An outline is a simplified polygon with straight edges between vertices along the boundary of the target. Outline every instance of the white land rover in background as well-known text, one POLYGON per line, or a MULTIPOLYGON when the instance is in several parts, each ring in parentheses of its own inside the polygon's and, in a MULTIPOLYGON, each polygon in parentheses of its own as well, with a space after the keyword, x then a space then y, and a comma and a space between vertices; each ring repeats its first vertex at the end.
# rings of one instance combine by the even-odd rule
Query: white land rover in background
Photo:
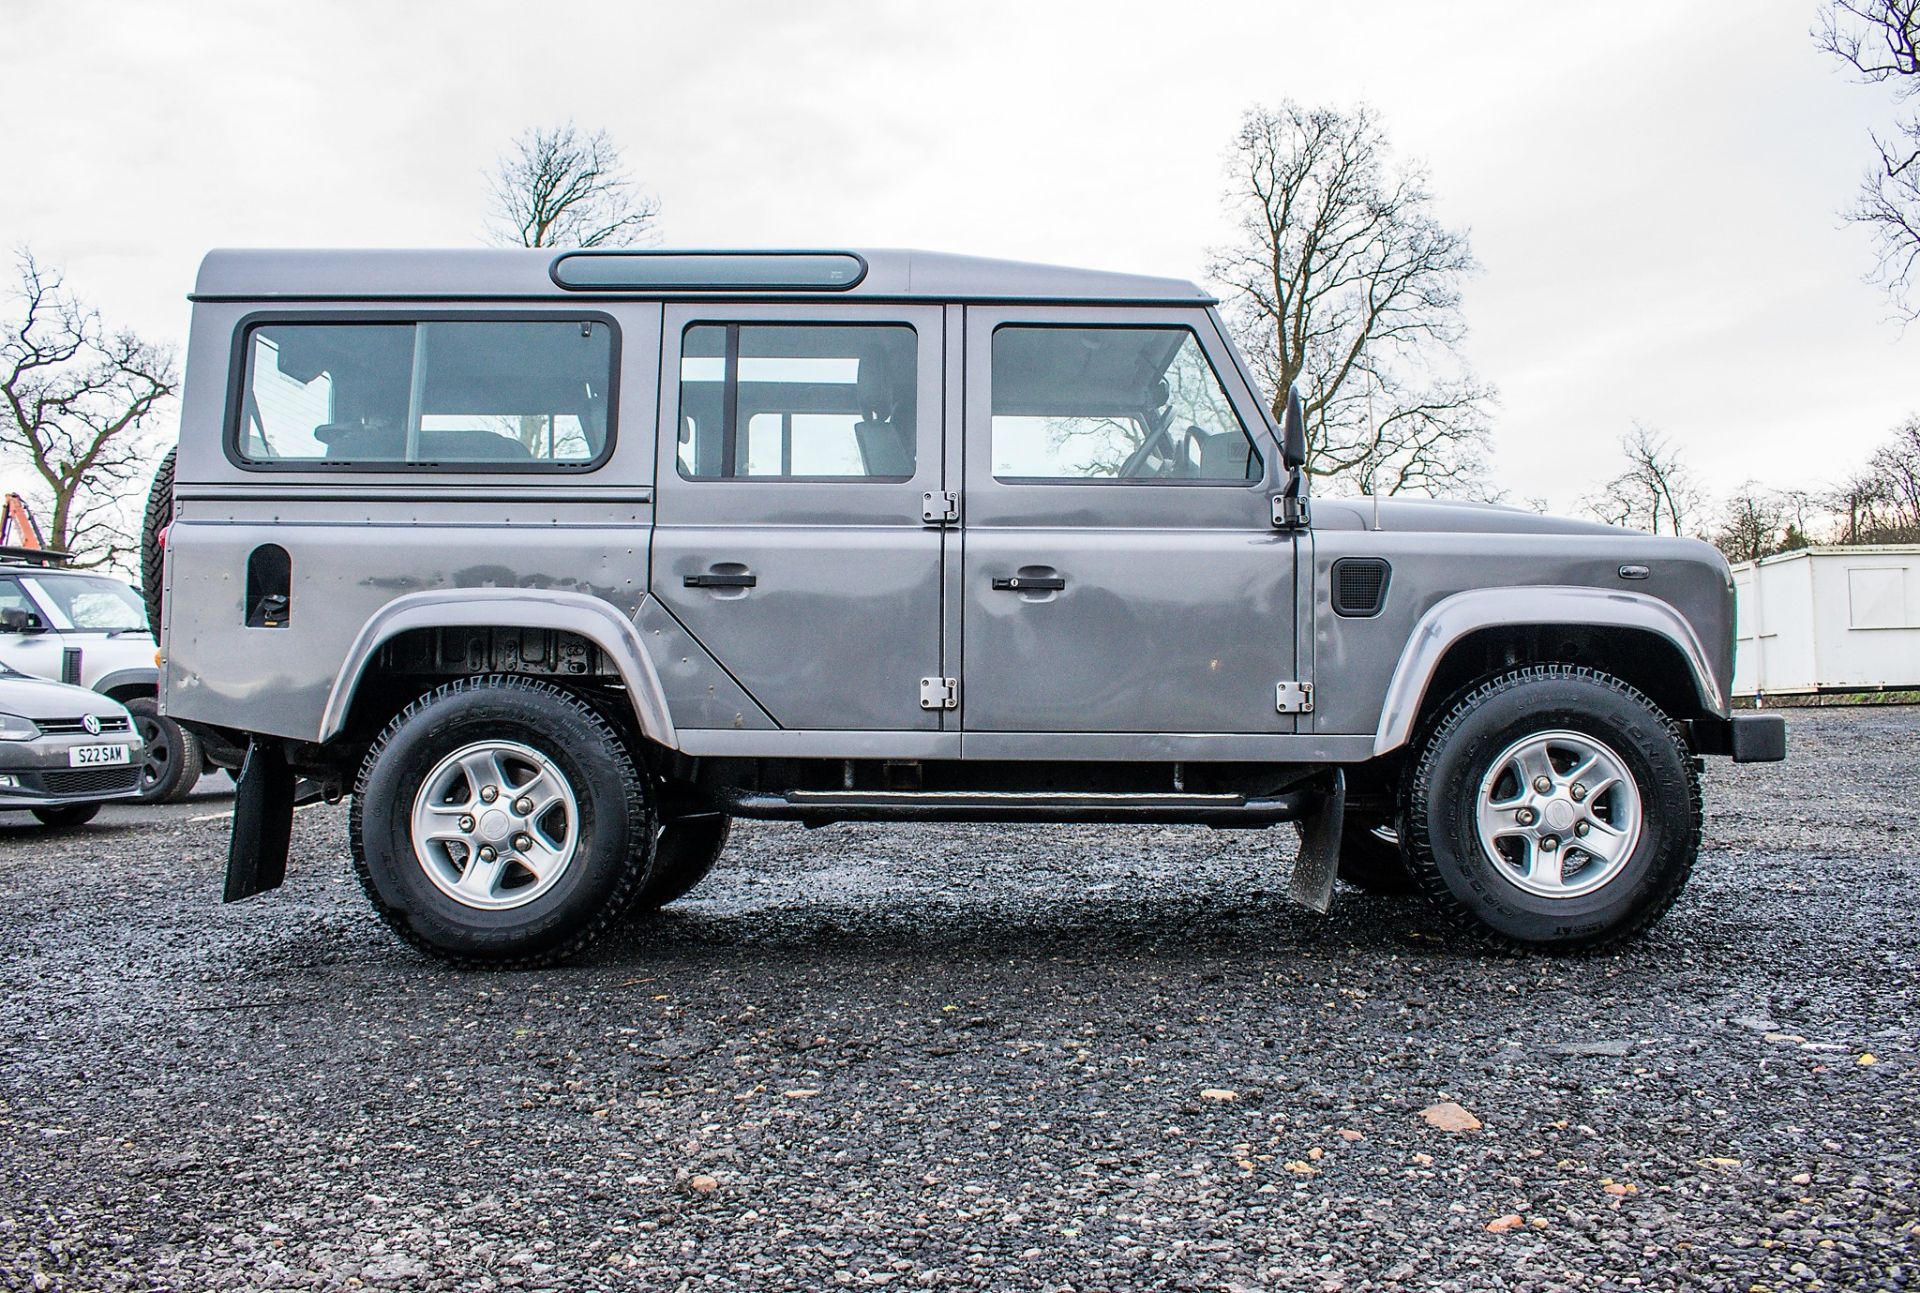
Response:
POLYGON ((138 799, 161 803, 184 797, 197 782, 206 764, 199 736, 157 712, 157 646, 142 599, 131 586, 111 576, 75 570, 62 565, 62 555, 43 549, 0 548, 0 663, 30 676, 78 685, 122 703, 131 714, 144 750, 138 799))

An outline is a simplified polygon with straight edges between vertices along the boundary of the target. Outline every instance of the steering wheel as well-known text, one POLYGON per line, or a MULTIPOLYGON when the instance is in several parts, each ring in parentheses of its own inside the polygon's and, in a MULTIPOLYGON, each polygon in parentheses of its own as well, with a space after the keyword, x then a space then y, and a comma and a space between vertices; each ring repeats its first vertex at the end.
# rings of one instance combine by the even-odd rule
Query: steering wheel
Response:
POLYGON ((1148 459, 1158 455, 1167 458, 1170 467, 1175 453, 1169 424, 1154 431, 1124 460, 1115 476, 1121 478, 1129 478, 1166 475, 1165 471, 1149 471, 1143 469, 1148 459))

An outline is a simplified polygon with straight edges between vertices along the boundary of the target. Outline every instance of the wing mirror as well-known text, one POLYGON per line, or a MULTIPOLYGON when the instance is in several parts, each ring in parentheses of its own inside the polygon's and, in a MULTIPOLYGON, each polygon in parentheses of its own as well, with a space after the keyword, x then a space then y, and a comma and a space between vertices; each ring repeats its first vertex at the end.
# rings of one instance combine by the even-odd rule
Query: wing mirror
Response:
POLYGON ((29 634, 43 631, 44 625, 38 615, 18 607, 0 608, 0 632, 16 634, 29 634))
POLYGON ((1309 502, 1305 496, 1307 444, 1303 399, 1297 382, 1290 386, 1281 431, 1282 461, 1287 470, 1283 492, 1272 499, 1272 523, 1276 528, 1292 531, 1305 530, 1310 524, 1309 502))
POLYGON ((1284 464, 1291 469, 1303 468, 1307 461, 1307 440, 1303 401, 1298 383, 1294 382, 1289 389, 1282 430, 1282 454, 1284 464))

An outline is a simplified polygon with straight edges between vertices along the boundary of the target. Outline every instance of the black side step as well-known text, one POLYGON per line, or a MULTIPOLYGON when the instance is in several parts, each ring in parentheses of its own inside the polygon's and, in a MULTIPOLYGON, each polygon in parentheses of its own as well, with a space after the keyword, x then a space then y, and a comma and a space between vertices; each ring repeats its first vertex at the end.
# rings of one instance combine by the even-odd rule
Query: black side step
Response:
POLYGON ((798 821, 811 825, 861 821, 1161 824, 1198 824, 1227 827, 1255 827, 1302 819, 1318 807, 1326 792, 1321 783, 1303 782, 1269 795, 1166 793, 1051 793, 956 791, 764 791, 726 788, 718 795, 729 813, 746 818, 798 821))

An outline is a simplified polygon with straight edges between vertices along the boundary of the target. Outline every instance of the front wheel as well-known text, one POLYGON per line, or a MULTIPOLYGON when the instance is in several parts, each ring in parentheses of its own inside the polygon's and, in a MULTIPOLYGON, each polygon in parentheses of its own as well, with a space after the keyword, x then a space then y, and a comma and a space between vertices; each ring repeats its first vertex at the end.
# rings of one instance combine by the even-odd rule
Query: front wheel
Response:
POLYGON ((204 752, 197 735, 176 721, 159 713, 157 700, 141 696, 125 703, 143 744, 141 771, 137 801, 147 803, 168 803, 185 799, 196 786, 205 768, 204 752))
POLYGON ((1453 922, 1506 945, 1558 950, 1604 947, 1637 935, 1675 903, 1690 874, 1700 845, 1701 797, 1695 766, 1679 728, 1638 691, 1619 679, 1589 669, 1554 665, 1519 669, 1479 684, 1460 696, 1422 738, 1401 793, 1409 867, 1421 889, 1453 922))
POLYGON ((1389 819, 1349 813, 1344 821, 1337 873, 1340 880, 1366 893, 1379 896, 1394 896, 1412 893, 1416 887, 1407 866, 1396 830, 1389 819))
POLYGON ((428 953, 462 965, 525 968, 554 964, 584 950, 647 882, 653 856, 654 810, 647 784, 619 733, 584 700, 547 683, 513 675, 455 681, 416 701, 390 723, 363 761, 348 819, 356 874, 382 918, 401 936, 428 953))

